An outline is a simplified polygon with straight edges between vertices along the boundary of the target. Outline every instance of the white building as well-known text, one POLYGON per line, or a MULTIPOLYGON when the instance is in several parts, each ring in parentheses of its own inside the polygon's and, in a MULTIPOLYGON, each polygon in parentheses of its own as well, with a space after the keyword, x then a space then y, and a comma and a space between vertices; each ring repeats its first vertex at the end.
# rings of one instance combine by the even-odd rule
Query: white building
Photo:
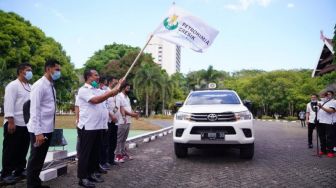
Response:
POLYGON ((154 59, 154 62, 158 64, 170 75, 171 75, 177 72, 180 72, 180 67, 181 51, 181 47, 166 41, 154 36, 149 43, 145 50, 145 52, 151 54, 154 59))

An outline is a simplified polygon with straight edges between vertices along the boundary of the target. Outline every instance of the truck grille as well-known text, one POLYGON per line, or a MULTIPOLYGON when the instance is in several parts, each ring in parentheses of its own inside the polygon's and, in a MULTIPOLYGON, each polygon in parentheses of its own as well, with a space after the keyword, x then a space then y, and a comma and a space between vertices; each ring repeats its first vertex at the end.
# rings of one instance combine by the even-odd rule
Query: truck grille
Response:
POLYGON ((230 112, 226 112, 222 113, 193 113, 191 116, 191 121, 202 122, 232 122, 236 121, 236 118, 234 113, 230 112))
POLYGON ((196 126, 191 129, 190 134, 194 134, 209 133, 216 133, 223 132, 227 135, 232 135, 237 134, 232 126, 220 126, 222 127, 214 126, 196 126))

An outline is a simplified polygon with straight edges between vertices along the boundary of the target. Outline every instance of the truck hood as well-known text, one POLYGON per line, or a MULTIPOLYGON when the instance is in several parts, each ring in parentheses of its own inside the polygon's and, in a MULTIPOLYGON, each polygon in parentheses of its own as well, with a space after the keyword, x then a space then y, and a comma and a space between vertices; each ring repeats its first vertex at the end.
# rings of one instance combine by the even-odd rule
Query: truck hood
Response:
POLYGON ((226 104, 224 105, 186 105, 182 106, 179 110, 179 112, 194 113, 215 113, 232 112, 240 112, 249 110, 243 105, 241 104, 226 104))

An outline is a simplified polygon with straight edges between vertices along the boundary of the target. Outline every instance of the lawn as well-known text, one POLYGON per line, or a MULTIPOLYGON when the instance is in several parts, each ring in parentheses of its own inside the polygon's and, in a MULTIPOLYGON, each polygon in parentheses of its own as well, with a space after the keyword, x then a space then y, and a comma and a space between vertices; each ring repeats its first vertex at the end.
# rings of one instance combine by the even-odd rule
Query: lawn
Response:
MULTIPOLYGON (((144 130, 148 131, 159 130, 160 128, 161 127, 152 124, 145 120, 141 118, 139 120, 133 119, 132 120, 131 130, 144 130)), ((75 123, 74 125, 75 120, 75 116, 69 115, 66 115, 62 116, 56 116, 56 128, 70 129, 75 128, 75 123)), ((3 116, 1 116, 0 119, 1 124, 0 127, 2 127, 3 123, 3 116)))

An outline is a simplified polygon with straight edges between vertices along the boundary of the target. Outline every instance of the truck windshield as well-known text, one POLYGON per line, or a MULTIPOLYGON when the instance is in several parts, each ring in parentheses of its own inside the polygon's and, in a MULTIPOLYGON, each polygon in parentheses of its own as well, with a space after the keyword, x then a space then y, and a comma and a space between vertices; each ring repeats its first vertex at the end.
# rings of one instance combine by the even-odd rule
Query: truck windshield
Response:
POLYGON ((200 105, 219 104, 240 104, 240 102, 237 96, 234 92, 226 91, 221 92, 215 91, 217 92, 213 92, 209 91, 211 92, 195 92, 190 95, 186 103, 186 105, 200 105))

